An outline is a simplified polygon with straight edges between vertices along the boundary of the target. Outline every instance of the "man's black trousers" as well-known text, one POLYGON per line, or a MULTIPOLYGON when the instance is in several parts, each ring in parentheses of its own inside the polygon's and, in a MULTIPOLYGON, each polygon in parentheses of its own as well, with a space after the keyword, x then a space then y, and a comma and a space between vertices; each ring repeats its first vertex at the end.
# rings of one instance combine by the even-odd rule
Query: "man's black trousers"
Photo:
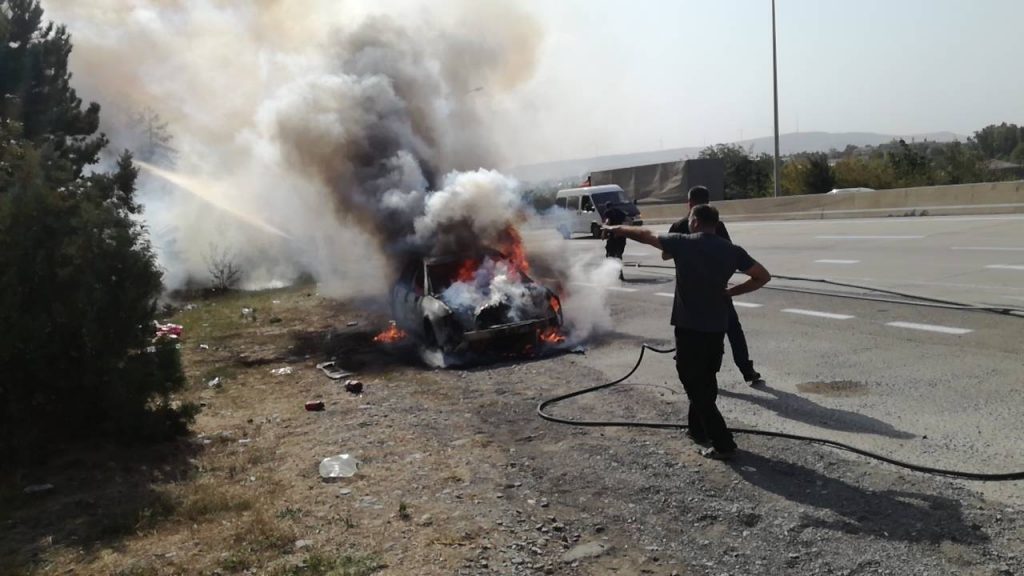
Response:
POLYGON ((756 373, 753 367, 753 363, 750 359, 747 342, 734 305, 730 298, 729 307, 729 316, 727 334, 735 364, 743 375, 744 379, 748 381, 753 380, 756 373))
POLYGON ((606 240, 606 258, 614 258, 622 260, 626 244, 626 238, 622 237, 613 237, 606 240))
POLYGON ((728 452, 736 449, 736 445, 716 405, 718 389, 716 375, 720 368, 724 352, 724 333, 712 333, 689 330, 676 327, 675 331, 676 347, 676 366, 679 377, 689 399, 688 425, 690 433, 695 440, 709 440, 718 451, 728 452))

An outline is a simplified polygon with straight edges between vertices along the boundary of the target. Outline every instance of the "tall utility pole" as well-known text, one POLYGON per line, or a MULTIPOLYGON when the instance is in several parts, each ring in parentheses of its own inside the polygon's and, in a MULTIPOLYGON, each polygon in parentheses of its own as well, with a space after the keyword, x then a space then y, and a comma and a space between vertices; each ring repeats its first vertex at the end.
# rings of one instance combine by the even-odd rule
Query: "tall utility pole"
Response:
POLYGON ((774 104, 774 160, 773 164, 774 174, 774 196, 778 198, 780 190, 779 169, 780 154, 779 149, 778 89, 777 68, 776 29, 775 6, 775 0, 772 0, 772 37, 773 59, 773 82, 774 104))

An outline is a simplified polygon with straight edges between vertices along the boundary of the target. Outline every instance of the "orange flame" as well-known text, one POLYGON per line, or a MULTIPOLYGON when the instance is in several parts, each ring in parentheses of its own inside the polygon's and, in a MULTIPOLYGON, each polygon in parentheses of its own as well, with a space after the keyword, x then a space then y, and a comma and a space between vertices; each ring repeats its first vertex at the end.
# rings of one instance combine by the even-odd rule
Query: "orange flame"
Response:
POLYGON ((561 308, 560 304, 559 299, 554 296, 552 296, 548 299, 552 309, 556 314, 560 312, 561 308))
POLYGON ((505 239, 504 246, 508 261, 512 268, 518 272, 525 274, 530 273, 530 266, 526 256, 525 250, 521 236, 513 226, 508 226, 505 231, 505 239))
POLYGON ((408 336, 406 332, 398 328, 395 321, 390 321, 389 327, 376 336, 373 340, 376 343, 394 343, 403 340, 408 336))
POLYGON ((565 342, 566 338, 557 327, 549 327, 538 333, 538 339, 542 342, 548 344, 560 344, 565 342))
POLYGON ((478 262, 473 259, 467 259, 461 265, 456 276, 456 280, 460 282, 471 282, 474 278, 478 267, 478 262))

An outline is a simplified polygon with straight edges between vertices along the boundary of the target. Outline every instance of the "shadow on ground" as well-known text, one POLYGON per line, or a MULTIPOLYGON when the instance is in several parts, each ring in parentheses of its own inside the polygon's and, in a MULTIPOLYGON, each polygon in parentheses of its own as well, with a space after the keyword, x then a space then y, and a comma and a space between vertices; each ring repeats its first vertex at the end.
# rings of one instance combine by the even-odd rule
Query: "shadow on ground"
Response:
POLYGON ((200 448, 187 440, 145 448, 128 448, 109 446, 100 448, 84 447, 68 450, 65 455, 52 458, 46 465, 6 473, 0 481, 0 573, 24 574, 38 567, 43 551, 55 547, 70 547, 83 550, 85 554, 95 554, 102 548, 117 547, 121 540, 174 514, 176 505, 160 486, 184 480, 194 472, 192 462, 200 448), (52 490, 25 495, 26 486, 52 483, 52 490))
POLYGON ((877 435, 897 439, 913 439, 915 435, 901 431, 881 420, 851 411, 826 407, 798 395, 767 386, 759 386, 755 390, 769 393, 771 397, 755 394, 749 394, 720 389, 719 394, 722 396, 746 401, 771 411, 784 418, 827 429, 839 431, 877 435))
POLYGON ((864 534, 891 541, 939 543, 946 540, 964 544, 976 544, 988 542, 989 538, 977 524, 969 523, 965 518, 961 503, 949 498, 916 492, 890 490, 872 491, 794 463, 773 459, 751 452, 743 452, 729 465, 737 474, 751 484, 793 502, 825 512, 822 516, 808 514, 803 517, 802 525, 854 534, 864 534))
POLYGON ((367 328, 362 326, 349 327, 306 331, 295 331, 290 334, 292 342, 289 352, 292 356, 303 358, 307 356, 318 360, 334 360, 339 367, 345 370, 364 374, 391 371, 397 366, 425 366, 412 339, 392 344, 378 343, 373 340, 384 327, 367 328))

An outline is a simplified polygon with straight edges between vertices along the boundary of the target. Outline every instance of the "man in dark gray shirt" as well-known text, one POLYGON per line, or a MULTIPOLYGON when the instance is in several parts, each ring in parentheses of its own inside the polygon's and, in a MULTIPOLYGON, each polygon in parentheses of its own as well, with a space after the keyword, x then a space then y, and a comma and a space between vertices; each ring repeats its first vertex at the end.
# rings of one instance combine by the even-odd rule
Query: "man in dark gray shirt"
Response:
MULTIPOLYGON (((752 386, 765 386, 765 381, 754 368, 754 364, 750 357, 748 345, 737 313, 734 305, 730 300, 729 309, 730 314, 727 335, 735 364, 742 374, 745 381, 752 386)), ((709 204, 710 198, 710 191, 705 186, 694 186, 688 192, 688 203, 691 210, 696 206, 709 204)), ((670 228, 669 233, 689 233, 688 225, 689 215, 674 223, 670 228)), ((716 235, 731 242, 728 231, 724 223, 720 221, 715 230, 716 235)), ((671 255, 663 252, 663 260, 671 259, 671 255)))
POLYGON ((677 372, 689 399, 688 434, 698 444, 710 443, 711 447, 701 451, 702 456, 717 459, 728 459, 735 453, 736 445, 716 404, 718 390, 716 376, 720 368, 724 351, 724 337, 729 324, 729 307, 732 297, 759 289, 771 279, 769 272, 749 256, 745 250, 716 235, 715 230, 720 219, 717 210, 709 205, 700 205, 691 210, 689 221, 690 234, 669 233, 657 236, 647 228, 627 226, 606 227, 611 233, 650 245, 670 255, 676 267, 676 290, 671 323, 675 330, 677 372), (728 281, 737 270, 750 277, 741 284, 729 288, 728 281))

